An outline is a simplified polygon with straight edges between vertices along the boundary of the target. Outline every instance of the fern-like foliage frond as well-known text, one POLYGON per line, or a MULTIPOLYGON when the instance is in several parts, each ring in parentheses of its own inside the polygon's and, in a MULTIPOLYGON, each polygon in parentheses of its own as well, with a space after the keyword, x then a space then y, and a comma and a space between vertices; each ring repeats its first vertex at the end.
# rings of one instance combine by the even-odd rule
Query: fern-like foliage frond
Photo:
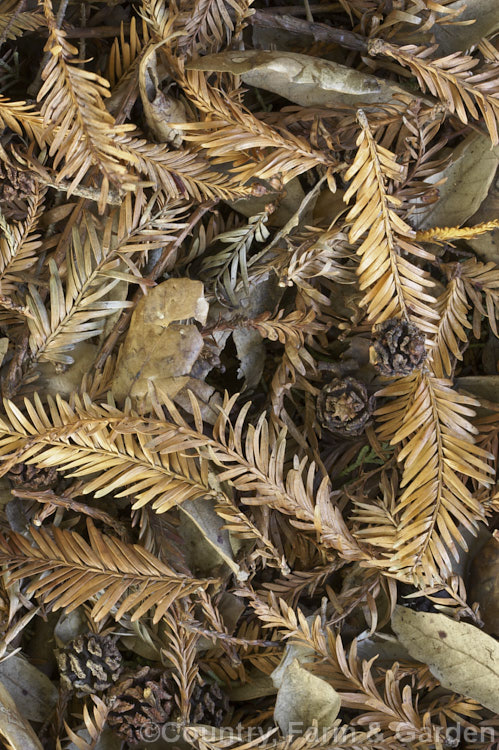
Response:
POLYGON ((136 19, 133 15, 131 20, 127 39, 122 25, 119 38, 115 38, 110 52, 108 64, 108 76, 111 86, 114 87, 120 83, 122 78, 130 75, 131 67, 137 67, 137 63, 140 59, 142 53, 148 40, 147 27, 143 22, 142 29, 145 37, 143 40, 138 33, 136 19))
POLYGON ((471 259, 459 265, 457 272, 461 278, 466 292, 473 306, 473 330, 476 338, 480 338, 481 316, 487 317, 491 328, 496 337, 499 337, 497 322, 499 318, 499 267, 493 262, 484 263, 471 259))
POLYGON ((403 317, 414 322, 420 328, 429 333, 434 331, 434 321, 439 315, 430 307, 435 301, 426 291, 434 285, 427 274, 407 259, 406 253, 425 260, 434 257, 413 242, 414 232, 399 216, 400 201, 389 193, 389 180, 400 181, 403 176, 403 167, 397 163, 396 156, 376 142, 371 132, 368 120, 363 111, 359 110, 358 116, 361 131, 357 140, 357 151, 354 161, 345 174, 345 179, 351 182, 344 196, 345 203, 356 195, 356 202, 347 215, 346 221, 351 223, 349 238, 351 244, 364 237, 357 251, 361 258, 357 271, 360 289, 366 292, 361 304, 367 308, 369 321, 378 323, 392 317, 403 317))
POLYGON ((173 4, 167 4, 162 0, 142 0, 141 4, 142 8, 142 13, 153 35, 158 41, 169 38, 172 33, 172 25, 178 12, 173 4))
POLYGON ((456 360, 462 360, 461 348, 468 340, 466 332, 471 326, 467 318, 469 308, 463 279, 457 276, 450 280, 445 291, 435 303, 435 307, 439 314, 439 321, 437 327, 437 332, 431 342, 431 348, 429 352, 429 365, 437 378, 451 377, 456 360))
POLYGON ((43 7, 49 30, 49 36, 45 49, 50 55, 42 74, 44 83, 38 95, 38 101, 42 101, 42 114, 47 131, 51 136, 50 155, 54 157, 54 168, 58 168, 56 178, 58 182, 68 178, 72 180, 68 195, 80 183, 92 166, 97 165, 102 177, 100 208, 104 207, 110 184, 114 183, 124 189, 132 189, 134 184, 126 165, 122 163, 123 156, 116 144, 116 137, 130 130, 131 125, 117 125, 105 107, 103 99, 109 95, 109 83, 102 77, 85 69, 77 57, 78 50, 67 41, 65 33, 57 27, 51 0, 44 0, 43 7))
POLYGON ((14 580, 28 577, 34 579, 27 590, 43 598, 44 602, 54 610, 63 608, 68 613, 90 599, 98 597, 91 614, 96 622, 112 613, 117 620, 125 614, 133 611, 132 621, 136 620, 151 609, 155 608, 153 620, 158 622, 178 596, 187 596, 194 593, 198 587, 207 588, 212 580, 193 579, 177 573, 167 565, 149 553, 141 545, 124 543, 121 539, 101 534, 89 520, 88 526, 89 542, 77 533, 57 528, 31 528, 31 540, 13 531, 8 537, 1 538, 0 551, 0 561, 9 563, 10 576, 14 580))
POLYGON ((27 303, 33 317, 29 320, 32 365, 37 361, 48 361, 70 364, 74 361, 69 353, 77 343, 100 334, 103 330, 106 317, 133 304, 121 299, 112 299, 113 289, 122 281, 139 282, 143 279, 133 266, 135 273, 125 274, 121 267, 131 253, 148 251, 161 246, 175 236, 173 231, 182 229, 184 225, 176 215, 183 210, 183 206, 173 205, 155 217, 145 212, 141 217, 129 194, 124 200, 120 208, 111 213, 102 228, 94 215, 85 211, 80 227, 73 226, 72 239, 66 258, 67 274, 64 280, 54 260, 49 260, 50 278, 49 304, 45 305, 36 287, 30 284, 27 303))
POLYGON ((41 114, 37 112, 33 105, 22 101, 13 101, 0 94, 0 126, 3 128, 8 127, 19 135, 25 134, 40 145, 44 144, 45 138, 45 131, 44 120, 41 114))
POLYGON ((313 462, 295 457, 290 465, 285 464, 286 428, 277 428, 262 415, 256 424, 247 423, 246 417, 250 404, 243 406, 234 424, 228 417, 237 397, 226 397, 211 437, 206 435, 198 403, 192 398, 196 428, 188 425, 165 394, 160 395, 168 405, 169 419, 136 417, 106 405, 97 406, 88 399, 75 397, 73 406, 59 398, 55 402, 49 398, 48 412, 37 395, 32 402, 25 398, 25 414, 11 401, 5 401, 6 417, 0 420, 0 456, 4 457, 0 473, 6 473, 13 464, 23 462, 45 468, 53 467, 70 477, 90 477, 82 491, 100 497, 113 492, 117 497, 134 496, 133 509, 149 504, 156 513, 163 513, 189 499, 205 498, 212 501, 230 526, 234 522, 243 536, 254 539, 262 548, 263 556, 282 569, 286 567, 275 548, 262 533, 252 533, 253 524, 250 519, 242 523, 239 512, 231 510, 232 503, 222 488, 224 482, 229 482, 246 504, 271 507, 290 517, 293 525, 308 532, 319 533, 325 546, 340 550, 350 559, 368 559, 342 521, 341 514, 332 504, 329 478, 318 473, 313 462), (210 479, 210 468, 217 472, 217 487, 210 479))
MULTIPOLYGON (((169 648, 163 650, 163 654, 173 666, 172 676, 179 689, 177 700, 182 720, 187 722, 191 708, 191 698, 199 668, 196 661, 197 651, 196 647, 199 639, 199 635, 186 629, 181 623, 183 619, 192 615, 187 601, 184 612, 182 604, 174 604, 172 611, 165 614, 165 620, 168 627, 167 634, 169 642, 169 648)), ((202 603, 204 598, 200 591, 202 603)))
POLYGON ((89 257, 90 264, 94 260, 93 267, 89 268, 84 259, 83 247, 77 243, 73 243, 74 252, 69 255, 70 265, 66 294, 58 267, 54 260, 49 260, 50 280, 50 306, 48 310, 35 285, 30 285, 27 301, 31 316, 28 320, 30 335, 30 346, 32 361, 48 361, 69 365, 74 361, 69 352, 79 343, 102 333, 104 326, 104 318, 132 304, 122 300, 109 300, 105 297, 119 282, 115 279, 107 280, 103 283, 95 269, 95 258, 89 257), (86 270, 89 275, 79 273, 86 270))
POLYGON ((224 44, 229 44, 234 30, 234 24, 229 13, 229 8, 236 12, 240 11, 241 0, 189 0, 181 4, 177 24, 182 31, 182 35, 179 40, 179 50, 186 54, 190 57, 197 47, 197 54, 219 51, 224 44))
POLYGON ((248 255, 255 242, 264 242, 269 236, 270 232, 266 225, 269 218, 269 211, 264 211, 249 218, 247 224, 235 228, 227 232, 221 233, 213 239, 213 243, 221 242, 227 247, 214 255, 203 258, 201 269, 203 279, 213 279, 217 285, 221 285, 232 304, 237 306, 238 301, 234 291, 240 276, 246 290, 249 290, 248 263, 248 255))
POLYGON ((314 296, 314 290, 309 280, 321 277, 330 279, 339 284, 354 284, 356 280, 355 270, 358 263, 358 259, 349 244, 346 233, 335 229, 315 235, 301 243, 291 255, 287 252, 282 254, 275 265, 281 280, 281 284, 288 286, 295 284, 303 294, 305 289, 308 296, 314 296), (284 263, 278 263, 282 259, 284 263))
POLYGON ((142 138, 128 136, 120 139, 120 150, 127 156, 137 172, 146 177, 155 188, 163 190, 167 197, 174 200, 181 198, 193 198, 198 201, 215 198, 232 199, 252 195, 251 187, 246 187, 223 173, 215 170, 210 163, 201 156, 186 149, 171 150, 164 144, 151 143, 142 138))
MULTIPOLYGON (((85 399, 85 406, 77 399, 75 409, 61 399, 49 402, 50 416, 39 398, 35 395, 34 402, 24 401, 29 419, 11 402, 5 402, 7 418, 0 421, 0 455, 9 456, 1 470, 7 471, 11 462, 26 461, 41 467, 57 466, 57 470, 70 476, 81 477, 96 474, 84 487, 83 493, 93 493, 98 497, 114 492, 119 496, 135 495, 135 508, 150 503, 156 512, 163 512, 187 499, 216 495, 209 485, 207 461, 186 452, 174 452, 164 455, 153 453, 146 447, 146 438, 141 434, 134 435, 141 423, 122 412, 95 406, 85 399), (116 432, 119 424, 120 433, 116 432)), ((173 426, 164 425, 163 439, 175 446, 175 450, 187 449, 186 443, 178 438, 173 426)))
MULTIPOLYGON (((238 393, 231 397, 226 396, 220 410, 220 414, 213 427, 213 437, 209 440, 204 433, 199 406, 193 397, 191 402, 196 421, 196 430, 192 429, 183 419, 169 399, 163 395, 171 422, 176 426, 177 442, 182 434, 188 446, 202 446, 201 455, 206 457, 218 468, 218 482, 229 482, 240 494, 244 504, 274 508, 284 514, 292 517, 292 524, 306 531, 318 530, 331 541, 336 538, 335 532, 327 527, 326 518, 321 527, 317 525, 316 505, 330 503, 330 485, 328 476, 321 476, 313 462, 295 457, 290 465, 285 465, 286 445, 286 429, 275 425, 267 420, 263 413, 254 425, 246 420, 250 402, 242 406, 234 423, 229 418, 229 414, 237 400, 238 393)), ((144 429, 154 436, 147 445, 150 450, 169 453, 173 448, 174 442, 165 438, 159 425, 144 423, 144 429)), ((327 541, 326 546, 334 547, 334 543, 327 541)))
POLYGON ((83 708, 83 722, 91 742, 87 742, 81 735, 76 733, 68 726, 67 722, 64 722, 68 738, 78 750, 94 750, 100 738, 105 725, 110 708, 111 707, 96 695, 92 695, 93 707, 93 715, 91 715, 87 703, 83 708))
POLYGON ((10 224, 5 221, 4 217, 0 215, 0 226, 2 233, 0 240, 0 291, 2 295, 15 297, 17 293, 17 288, 16 284, 23 281, 22 273, 31 267, 36 261, 36 251, 40 246, 39 236, 35 231, 42 211, 45 191, 39 183, 35 183, 33 193, 26 198, 27 214, 24 221, 10 224))
POLYGON ((495 63, 484 66, 477 72, 471 72, 478 64, 480 60, 459 51, 442 58, 431 58, 432 54, 438 49, 438 45, 429 47, 410 45, 400 47, 376 38, 369 44, 369 52, 373 55, 381 54, 390 57, 409 69, 416 76, 423 91, 428 90, 445 103, 450 112, 455 114, 462 122, 467 123, 469 115, 473 120, 483 117, 494 146, 499 143, 498 123, 499 119, 499 86, 498 81, 499 65, 495 63))
POLYGON ((230 45, 234 35, 240 32, 245 19, 249 14, 249 10, 252 0, 181 0, 177 7, 171 3, 167 6, 160 0, 143 0, 142 5, 145 18, 154 36, 160 41, 172 37, 173 46, 180 55, 187 58, 198 57, 209 52, 218 52, 224 44, 230 45))
POLYGON ((232 172, 238 175, 238 179, 243 183, 255 178, 270 179, 278 173, 285 184, 294 177, 316 166, 322 166, 333 169, 337 166, 336 160, 326 153, 312 148, 306 140, 288 131, 281 132, 265 123, 229 96, 208 83, 206 75, 201 71, 194 69, 185 70, 182 60, 169 57, 169 63, 175 71, 175 76, 189 102, 206 116, 202 123, 182 123, 184 137, 202 147, 210 158, 233 162, 232 172), (259 149, 261 153, 255 158, 254 149, 259 149))
MULTIPOLYGON (((480 405, 476 400, 452 390, 450 381, 432 377, 429 373, 419 373, 396 380, 381 391, 379 395, 395 398, 376 412, 380 421, 379 438, 395 444, 403 444, 397 457, 404 465, 401 483, 402 493, 389 513, 395 512, 397 521, 396 537, 386 553, 388 570, 403 577, 410 575, 431 581, 452 575, 452 557, 458 558, 458 547, 467 548, 458 524, 473 532, 485 516, 485 508, 465 484, 466 478, 472 478, 479 484, 490 486, 494 472, 489 462, 494 458, 491 454, 474 444, 474 436, 477 432, 468 419, 476 414, 472 408, 480 405)), ((362 539, 375 543, 376 526, 361 534, 362 539)), ((387 524, 383 520, 379 531, 387 524)))
POLYGON ((13 40, 20 36, 26 31, 35 31, 44 25, 44 18, 42 14, 36 11, 24 10, 20 12, 16 9, 19 4, 18 0, 4 0, 0 7, 0 33, 6 40, 13 40))

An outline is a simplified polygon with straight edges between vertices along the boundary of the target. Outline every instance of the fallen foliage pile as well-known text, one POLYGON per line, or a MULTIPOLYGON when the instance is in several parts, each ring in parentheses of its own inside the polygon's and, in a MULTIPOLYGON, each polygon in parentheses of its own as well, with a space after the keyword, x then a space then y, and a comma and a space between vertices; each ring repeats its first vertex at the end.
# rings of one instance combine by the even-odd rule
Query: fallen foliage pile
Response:
POLYGON ((499 7, 496 0, 344 0, 286 5, 248 0, 3 0, 0 4, 0 380, 4 399, 0 419, 0 632, 0 736, 9 750, 106 750, 147 747, 207 750, 488 749, 498 744, 499 672, 498 496, 494 487, 498 442, 499 196, 496 177, 499 155, 499 7))

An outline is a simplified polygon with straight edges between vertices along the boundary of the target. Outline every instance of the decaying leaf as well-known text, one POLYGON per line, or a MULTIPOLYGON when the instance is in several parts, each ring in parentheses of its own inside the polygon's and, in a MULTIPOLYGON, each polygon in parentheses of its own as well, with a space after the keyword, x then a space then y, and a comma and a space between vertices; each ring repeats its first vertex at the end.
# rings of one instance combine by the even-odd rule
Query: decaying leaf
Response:
POLYGON ((166 91, 161 87, 162 81, 158 71, 157 58, 157 50, 159 45, 155 45, 146 52, 141 61, 139 71, 139 84, 142 103, 147 124, 155 140, 165 143, 170 143, 175 147, 179 147, 182 143, 182 132, 178 128, 174 128, 169 125, 170 122, 181 123, 188 119, 185 105, 168 92, 168 87, 164 84, 166 91))
POLYGON ((0 683, 0 734, 13 749, 18 750, 44 750, 32 727, 24 717, 21 709, 16 704, 6 688, 0 683))
POLYGON ((380 78, 347 67, 335 62, 296 53, 260 51, 229 51, 213 55, 208 55, 189 63, 186 69, 207 71, 228 72, 240 76, 244 83, 273 92, 304 107, 320 106, 329 107, 344 105, 355 107, 365 107, 371 105, 398 103, 404 98, 409 102, 409 95, 403 88, 380 78))
POLYGON ((237 351, 237 355, 241 364, 238 372, 238 376, 244 378, 246 387, 253 387, 257 385, 260 380, 265 361, 265 350, 262 338, 258 332, 241 328, 234 330, 233 338, 237 351))
POLYGON ((477 44, 485 37, 492 37, 499 29, 499 6, 496 0, 457 0, 445 7, 450 11, 461 10, 456 20, 458 23, 447 25, 435 25, 432 30, 435 36, 435 40, 439 45, 439 55, 444 56, 460 50, 468 49, 473 45, 477 44), (473 20, 472 24, 460 25, 460 22, 473 20))
POLYGON ((460 226, 475 213, 486 197, 499 163, 499 147, 491 148, 489 138, 472 132, 453 152, 451 162, 443 171, 432 175, 427 180, 428 184, 438 185, 439 199, 436 203, 416 209, 412 216, 412 224, 419 229, 425 229, 436 226, 460 226))
POLYGON ((248 573, 242 570, 235 560, 229 532, 224 528, 224 522, 216 513, 213 507, 213 499, 208 497, 194 500, 187 500, 182 503, 181 510, 191 523, 187 525, 181 523, 181 533, 186 542, 191 567, 210 576, 215 568, 224 562, 235 575, 238 580, 243 581, 248 578, 248 573))
POLYGON ((431 672, 443 686, 454 692, 474 699, 492 711, 499 712, 499 643, 493 638, 472 625, 451 619, 445 615, 415 611, 401 606, 397 606, 392 617, 392 626, 399 639, 414 659, 427 664, 431 672))
POLYGON ((172 398, 187 384, 191 370, 203 347, 203 338, 194 324, 173 322, 192 318, 205 323, 208 305, 203 295, 203 283, 186 279, 169 279, 156 287, 140 300, 134 313, 113 383, 113 394, 120 403, 128 396, 144 399, 148 397, 150 382, 158 386, 172 398))
POLYGON ((316 722, 319 729, 327 729, 333 726, 341 705, 341 698, 333 687, 301 666, 299 661, 296 657, 279 676, 278 681, 279 685, 274 712, 274 717, 283 734, 302 734, 316 722))
POLYGON ((480 615, 484 623, 484 628, 486 632, 499 637, 499 540, 496 536, 492 536, 476 555, 471 566, 469 588, 470 586, 470 600, 480 603, 480 615))
POLYGON ((17 705, 21 707, 23 718, 30 721, 43 722, 55 707, 57 700, 58 692, 54 685, 48 677, 19 654, 14 654, 0 664, 0 681, 12 697, 17 705))

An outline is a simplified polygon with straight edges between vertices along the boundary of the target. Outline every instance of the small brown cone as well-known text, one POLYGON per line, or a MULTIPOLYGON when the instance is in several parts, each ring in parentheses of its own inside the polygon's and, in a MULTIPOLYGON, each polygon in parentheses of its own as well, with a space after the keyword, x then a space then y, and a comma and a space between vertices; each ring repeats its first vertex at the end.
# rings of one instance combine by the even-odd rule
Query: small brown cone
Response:
POLYGON ((317 418, 321 425, 332 433, 346 437, 356 437, 363 432, 372 414, 374 406, 374 397, 369 397, 365 385, 351 377, 335 378, 322 389, 317 400, 317 418))
POLYGON ((124 678, 110 690, 107 697, 110 710, 107 719, 108 724, 118 735, 122 739, 133 745, 139 742, 147 742, 154 738, 159 738, 164 725, 169 723, 174 703, 173 695, 175 686, 168 673, 145 666, 134 674, 124 678))
POLYGON ((194 724, 205 724, 210 726, 219 727, 222 725, 229 709, 229 702, 227 696, 217 683, 212 684, 196 685, 191 696, 191 706, 190 721, 194 724))
POLYGON ((387 376, 405 376, 422 366, 426 358, 425 337, 418 327, 406 320, 394 318, 374 326, 371 360, 381 374, 387 376))
POLYGON ((77 637, 68 643, 66 647, 58 653, 57 658, 62 684, 66 689, 75 691, 78 696, 91 694, 108 689, 113 684, 117 681, 122 668, 122 657, 112 636, 89 633, 77 637))

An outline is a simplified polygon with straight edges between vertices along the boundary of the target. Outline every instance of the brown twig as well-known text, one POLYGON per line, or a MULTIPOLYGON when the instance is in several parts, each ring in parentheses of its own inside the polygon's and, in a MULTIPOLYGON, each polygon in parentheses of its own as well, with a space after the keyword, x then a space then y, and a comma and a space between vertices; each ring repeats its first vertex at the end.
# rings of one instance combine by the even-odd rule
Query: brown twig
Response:
POLYGON ((60 507, 89 516, 104 523, 112 528, 124 539, 126 535, 126 526, 105 512, 74 500, 68 495, 57 495, 51 490, 39 491, 31 491, 19 489, 13 489, 11 494, 17 497, 30 500, 34 500, 46 506, 36 514, 33 521, 34 525, 38 526, 42 525, 43 520, 52 514, 55 508, 60 507))
POLYGON ((180 624, 188 631, 202 635, 214 641, 220 640, 234 646, 241 646, 247 648, 252 647, 283 648, 283 643, 279 641, 248 639, 232 636, 228 633, 213 630, 202 626, 201 623, 191 620, 182 620, 180 624))
POLYGON ((247 19, 251 25, 263 28, 282 29, 302 37, 304 35, 313 36, 315 42, 322 42, 335 43, 352 50, 367 53, 368 47, 366 38, 356 33, 347 30, 335 28, 323 23, 306 21, 287 15, 279 15, 268 10, 257 10, 247 19))

